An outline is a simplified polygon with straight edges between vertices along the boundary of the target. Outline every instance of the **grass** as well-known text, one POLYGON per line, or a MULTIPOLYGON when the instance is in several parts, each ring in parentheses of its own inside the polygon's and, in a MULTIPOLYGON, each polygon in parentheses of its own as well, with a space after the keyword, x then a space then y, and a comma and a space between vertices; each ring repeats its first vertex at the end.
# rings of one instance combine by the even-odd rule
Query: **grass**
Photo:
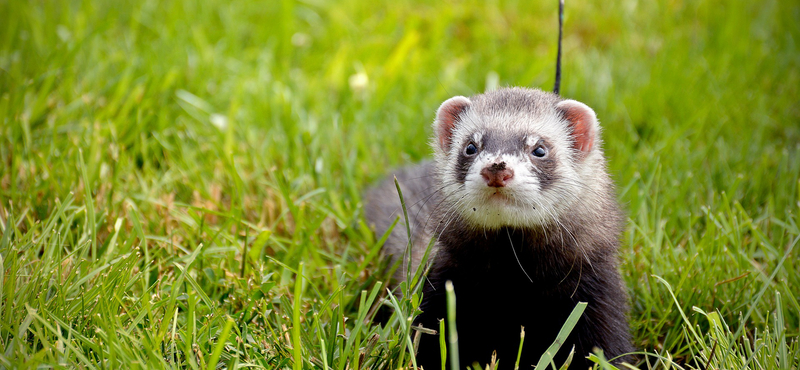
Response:
MULTIPOLYGON (((412 333, 408 325, 419 295, 391 302, 396 311, 384 327, 369 322, 384 291, 380 239, 367 230, 362 214, 362 191, 391 168, 429 157, 429 125, 437 106, 450 96, 475 94, 500 84, 552 88, 558 2, 448 2, 276 1, 262 3, 233 1, 0 1, 0 283, 0 366, 5 368, 62 367, 99 368, 209 368, 228 367, 368 369, 409 366, 412 333)), ((631 325, 635 343, 655 368, 713 368, 796 369, 800 367, 800 257, 798 215, 800 204, 800 5, 788 1, 726 2, 625 1, 598 4, 567 2, 562 95, 590 104, 602 120, 607 157, 629 217, 622 250, 622 270, 632 301, 631 325)))

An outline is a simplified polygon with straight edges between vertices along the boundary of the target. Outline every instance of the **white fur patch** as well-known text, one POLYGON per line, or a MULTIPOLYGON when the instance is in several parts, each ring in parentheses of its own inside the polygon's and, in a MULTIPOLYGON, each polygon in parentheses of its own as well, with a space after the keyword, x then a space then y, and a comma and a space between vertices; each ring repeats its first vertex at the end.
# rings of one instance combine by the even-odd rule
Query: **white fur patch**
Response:
POLYGON ((480 145, 481 142, 482 144, 482 140, 483 136, 481 132, 474 132, 472 136, 472 142, 476 144, 476 145, 480 145))
POLYGON ((526 144, 528 147, 532 147, 536 144, 538 143, 541 138, 541 136, 537 135, 528 135, 526 139, 526 144))

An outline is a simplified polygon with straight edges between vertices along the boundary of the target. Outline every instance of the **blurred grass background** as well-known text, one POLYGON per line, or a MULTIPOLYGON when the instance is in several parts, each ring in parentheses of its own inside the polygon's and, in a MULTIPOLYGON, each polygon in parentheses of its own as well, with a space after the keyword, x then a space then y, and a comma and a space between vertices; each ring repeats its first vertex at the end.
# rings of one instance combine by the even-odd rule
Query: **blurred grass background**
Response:
MULTIPOLYGON (((405 318, 397 313, 384 328, 368 322, 384 280, 376 241, 361 216, 361 192, 390 168, 429 157, 428 137, 435 108, 449 96, 474 94, 499 85, 552 88, 557 30, 557 1, 368 2, 364 1, 26 1, 0 0, 0 251, 3 274, 0 301, 0 364, 4 367, 204 367, 382 368, 408 366, 405 318)), ((636 347, 700 369, 707 362, 718 368, 798 368, 800 308, 799 248, 800 155, 800 4, 792 1, 638 1, 566 3, 562 95, 588 103, 600 116, 610 169, 629 215, 621 266, 632 300, 631 324, 636 347)))

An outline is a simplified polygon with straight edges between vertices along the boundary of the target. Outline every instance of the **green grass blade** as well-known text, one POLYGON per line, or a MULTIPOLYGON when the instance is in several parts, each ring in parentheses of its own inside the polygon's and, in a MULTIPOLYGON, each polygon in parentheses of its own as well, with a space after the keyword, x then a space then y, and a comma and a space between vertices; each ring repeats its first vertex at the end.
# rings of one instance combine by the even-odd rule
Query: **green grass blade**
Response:
POLYGON ((292 333, 292 344, 294 357, 293 370, 301 370, 303 366, 301 332, 300 317, 302 301, 303 263, 298 264, 296 280, 295 279, 293 314, 292 318, 293 322, 292 333))
POLYGON ((540 370, 544 370, 549 364, 553 363, 553 359, 560 348, 574 328, 580 318, 588 305, 586 302, 578 302, 573 309, 557 335, 554 341, 542 355, 534 369, 540 370))
POLYGON ((206 367, 207 370, 215 370, 218 362, 225 347, 232 328, 235 322, 231 317, 226 317, 225 324, 219 336, 216 338, 217 342, 212 352, 206 367))
POLYGON ((447 281, 445 285, 447 301, 447 306, 448 346, 450 354, 450 366, 451 370, 457 370, 461 369, 459 361, 459 357, 458 338, 456 322, 456 297, 453 285, 451 281, 447 281))

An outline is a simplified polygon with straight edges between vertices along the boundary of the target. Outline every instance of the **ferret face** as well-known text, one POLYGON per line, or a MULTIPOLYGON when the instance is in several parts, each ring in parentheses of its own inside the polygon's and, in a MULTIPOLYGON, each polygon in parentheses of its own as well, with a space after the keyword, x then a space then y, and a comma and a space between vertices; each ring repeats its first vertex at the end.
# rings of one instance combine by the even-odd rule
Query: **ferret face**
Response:
POLYGON ((505 89, 471 98, 453 97, 439 107, 435 124, 436 139, 434 144, 447 211, 457 213, 476 227, 493 229, 506 226, 528 227, 558 222, 560 217, 580 196, 594 191, 591 183, 592 165, 601 154, 594 144, 598 129, 594 113, 587 105, 571 100, 560 100, 557 96, 536 90, 522 89, 505 89))

